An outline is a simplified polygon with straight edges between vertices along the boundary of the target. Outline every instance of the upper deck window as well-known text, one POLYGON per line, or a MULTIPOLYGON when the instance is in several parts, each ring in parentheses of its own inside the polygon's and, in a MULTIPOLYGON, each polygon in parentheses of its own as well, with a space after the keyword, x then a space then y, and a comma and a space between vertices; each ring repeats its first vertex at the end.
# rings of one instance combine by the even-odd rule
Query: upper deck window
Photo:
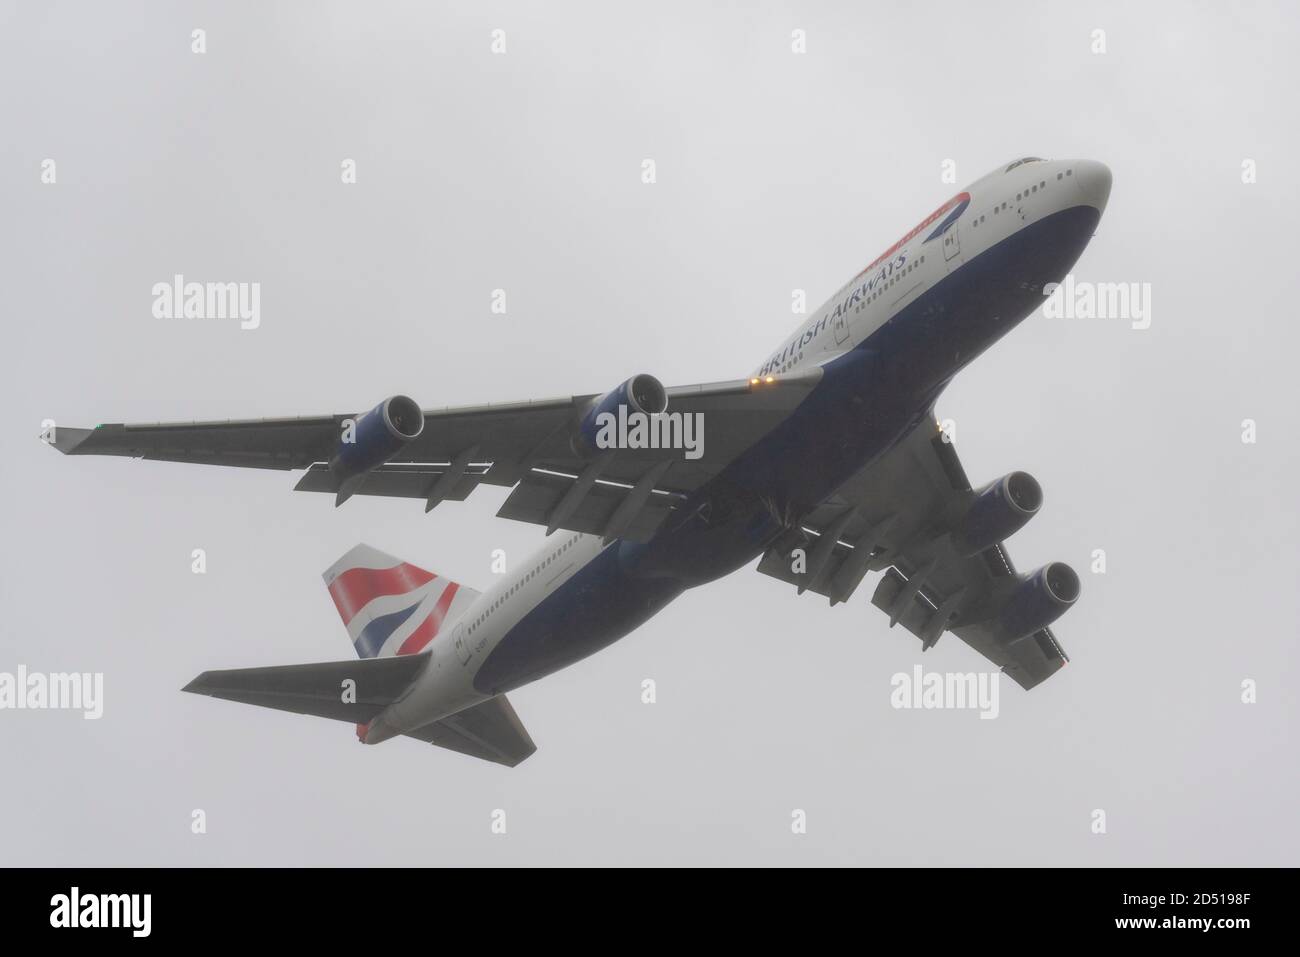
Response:
POLYGON ((1024 164, 1039 162, 1044 162, 1043 158, 1033 157, 1026 157, 1017 160, 1008 165, 1004 171, 1004 172, 1008 172, 1024 164))

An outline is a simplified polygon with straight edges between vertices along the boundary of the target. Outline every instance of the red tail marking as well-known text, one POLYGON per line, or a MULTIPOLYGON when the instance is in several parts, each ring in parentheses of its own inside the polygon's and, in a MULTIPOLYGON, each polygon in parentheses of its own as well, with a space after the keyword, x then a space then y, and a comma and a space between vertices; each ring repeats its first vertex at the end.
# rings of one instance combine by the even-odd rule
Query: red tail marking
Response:
POLYGON ((387 569, 352 568, 341 573, 329 586, 329 591, 343 621, 346 626, 359 610, 376 597, 407 593, 427 583, 438 576, 405 562, 387 569))

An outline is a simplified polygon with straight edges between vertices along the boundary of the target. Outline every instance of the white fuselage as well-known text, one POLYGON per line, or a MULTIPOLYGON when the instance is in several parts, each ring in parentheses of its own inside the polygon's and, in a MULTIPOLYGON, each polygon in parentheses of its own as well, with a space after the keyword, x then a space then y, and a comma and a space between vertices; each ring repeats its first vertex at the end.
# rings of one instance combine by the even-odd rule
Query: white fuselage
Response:
POLYGON ((474 678, 483 661, 521 619, 557 590, 604 549, 600 536, 560 531, 547 539, 545 545, 517 568, 502 574, 494 585, 478 598, 452 628, 431 643, 425 669, 409 690, 372 722, 365 743, 375 743, 397 734, 420 727, 491 697, 474 688, 474 678))

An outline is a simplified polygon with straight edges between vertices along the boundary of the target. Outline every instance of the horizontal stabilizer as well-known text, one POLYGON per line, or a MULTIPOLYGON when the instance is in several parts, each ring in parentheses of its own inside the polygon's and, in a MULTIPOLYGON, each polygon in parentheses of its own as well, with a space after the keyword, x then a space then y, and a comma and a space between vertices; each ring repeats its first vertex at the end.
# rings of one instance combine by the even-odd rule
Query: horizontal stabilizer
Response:
POLYGON ((331 662, 203 672, 188 684, 183 691, 281 710, 356 723, 367 723, 379 714, 409 686, 427 663, 427 654, 331 662), (344 683, 350 680, 355 684, 345 687, 344 683))
POLYGON ((501 695, 407 734, 407 736, 473 757, 513 767, 534 753, 536 746, 506 697, 501 695))

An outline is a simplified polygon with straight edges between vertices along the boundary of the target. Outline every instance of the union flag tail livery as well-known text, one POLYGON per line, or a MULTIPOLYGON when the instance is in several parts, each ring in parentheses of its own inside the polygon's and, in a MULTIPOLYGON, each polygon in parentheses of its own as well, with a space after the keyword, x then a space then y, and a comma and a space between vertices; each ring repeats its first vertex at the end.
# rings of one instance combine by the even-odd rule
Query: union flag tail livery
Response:
POLYGON ((472 686, 470 672, 442 666, 454 658, 452 632, 454 628, 456 653, 464 650, 465 613, 480 614, 483 593, 363 544, 353 547, 321 576, 361 660, 204 672, 186 687, 186 691, 276 709, 354 722, 358 739, 371 746, 399 735, 512 768, 537 749, 505 694, 482 693, 472 686), (413 694, 419 703, 415 719, 408 716, 413 694))
POLYGON ((343 555, 322 576, 359 657, 370 658, 414 654, 425 650, 443 627, 461 615, 479 596, 480 592, 363 544, 359 544, 343 555))

